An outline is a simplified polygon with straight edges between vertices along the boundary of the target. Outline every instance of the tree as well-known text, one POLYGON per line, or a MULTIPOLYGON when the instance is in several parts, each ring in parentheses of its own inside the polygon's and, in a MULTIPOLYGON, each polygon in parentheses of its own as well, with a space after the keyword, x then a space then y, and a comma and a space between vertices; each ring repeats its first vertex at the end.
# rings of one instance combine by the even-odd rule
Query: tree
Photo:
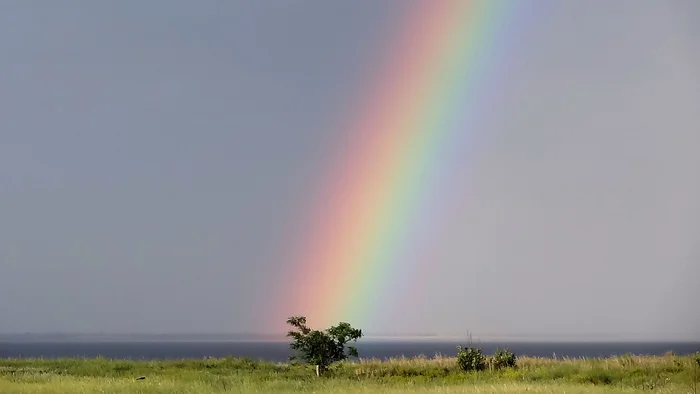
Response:
POLYGON ((349 323, 342 322, 323 331, 315 330, 311 330, 306 324, 306 317, 302 316, 294 316, 287 319, 287 323, 295 329, 288 332, 287 337, 293 338, 290 348, 300 353, 302 359, 308 363, 317 366, 317 375, 323 373, 332 363, 345 360, 350 357, 359 357, 357 349, 353 346, 347 346, 347 354, 346 351, 346 344, 351 341, 355 342, 364 335, 361 330, 353 328, 349 323))

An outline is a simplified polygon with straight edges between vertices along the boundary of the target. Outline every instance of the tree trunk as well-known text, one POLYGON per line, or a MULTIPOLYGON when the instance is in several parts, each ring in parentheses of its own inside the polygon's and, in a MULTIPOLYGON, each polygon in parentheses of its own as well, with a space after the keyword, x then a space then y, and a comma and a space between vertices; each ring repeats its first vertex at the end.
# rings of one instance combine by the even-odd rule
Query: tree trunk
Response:
POLYGON ((317 364, 316 367, 316 373, 317 377, 320 377, 321 369, 320 370, 320 365, 317 364))

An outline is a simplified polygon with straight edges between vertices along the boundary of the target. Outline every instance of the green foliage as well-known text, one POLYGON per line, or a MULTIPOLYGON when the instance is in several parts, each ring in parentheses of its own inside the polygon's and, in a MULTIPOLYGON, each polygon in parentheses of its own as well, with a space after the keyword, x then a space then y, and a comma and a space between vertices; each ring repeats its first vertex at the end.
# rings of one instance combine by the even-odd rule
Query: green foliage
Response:
POLYGON ((514 353, 511 352, 507 349, 497 349, 492 358, 491 363, 494 369, 512 368, 516 368, 517 359, 514 353))
POLYGON ((575 378, 582 383, 591 383, 597 385, 609 385, 613 383, 614 379, 610 372, 598 367, 594 367, 582 373, 575 378))
POLYGON ((353 346, 346 346, 349 341, 356 341, 363 335, 361 330, 353 328, 349 323, 341 322, 337 326, 333 326, 324 331, 316 330, 312 330, 306 326, 306 318, 302 316, 294 316, 287 319, 287 323, 295 329, 288 332, 287 336, 293 338, 290 348, 300 353, 303 360, 310 364, 319 366, 320 371, 325 371, 332 363, 345 360, 349 357, 359 357, 357 349, 353 346))
POLYGON ((481 349, 473 347, 462 348, 462 346, 457 346, 458 351, 457 358, 457 364, 459 368, 463 371, 467 372, 472 371, 483 371, 486 367, 486 357, 482 353, 481 349))

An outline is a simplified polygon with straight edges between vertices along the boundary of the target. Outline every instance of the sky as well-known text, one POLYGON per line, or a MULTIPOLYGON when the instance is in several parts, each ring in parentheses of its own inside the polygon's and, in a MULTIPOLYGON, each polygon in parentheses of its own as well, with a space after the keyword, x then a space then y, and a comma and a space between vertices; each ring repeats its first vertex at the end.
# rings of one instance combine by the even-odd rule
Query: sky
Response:
MULTIPOLYGON (((357 93, 367 86, 383 49, 411 1, 140 1, 102 2, 70 0, 59 3, 11 0, 0 4, 0 333, 37 332, 265 332, 265 307, 275 302, 270 288, 289 267, 289 244, 303 237, 310 214, 305 208, 315 196, 336 142, 348 137, 338 121, 350 115, 357 93)), ((409 284, 386 283, 396 294, 382 321, 364 328, 366 332, 508 335, 619 336, 625 338, 700 340, 700 203, 700 4, 696 0, 603 2, 538 0, 519 10, 507 32, 520 38, 512 50, 518 66, 505 67, 491 93, 498 105, 493 121, 477 132, 484 145, 449 181, 468 194, 450 209, 451 219, 433 247, 440 252, 420 267, 420 275, 409 284)))

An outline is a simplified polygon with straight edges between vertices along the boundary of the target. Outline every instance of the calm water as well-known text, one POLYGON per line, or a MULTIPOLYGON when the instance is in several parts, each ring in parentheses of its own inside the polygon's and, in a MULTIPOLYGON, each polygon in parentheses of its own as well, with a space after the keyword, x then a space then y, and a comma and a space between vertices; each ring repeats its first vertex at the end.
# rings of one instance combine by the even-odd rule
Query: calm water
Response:
MULTIPOLYGON (((234 356, 273 361, 285 361, 291 354, 287 342, 253 341, 75 341, 0 341, 0 357, 42 357, 46 358, 67 357, 86 357, 91 358, 99 356, 122 359, 172 359, 234 356)), ((641 355, 661 355, 671 350, 677 354, 689 354, 700 350, 700 342, 690 343, 630 343, 619 342, 605 343, 509 343, 505 342, 487 343, 478 344, 489 355, 499 346, 508 348, 517 355, 551 357, 554 353, 558 357, 601 357, 629 353, 641 355)), ((438 354, 455 356, 458 342, 434 341, 366 341, 358 344, 358 349, 362 358, 384 358, 404 356, 408 357, 422 355, 432 357, 438 354)))

